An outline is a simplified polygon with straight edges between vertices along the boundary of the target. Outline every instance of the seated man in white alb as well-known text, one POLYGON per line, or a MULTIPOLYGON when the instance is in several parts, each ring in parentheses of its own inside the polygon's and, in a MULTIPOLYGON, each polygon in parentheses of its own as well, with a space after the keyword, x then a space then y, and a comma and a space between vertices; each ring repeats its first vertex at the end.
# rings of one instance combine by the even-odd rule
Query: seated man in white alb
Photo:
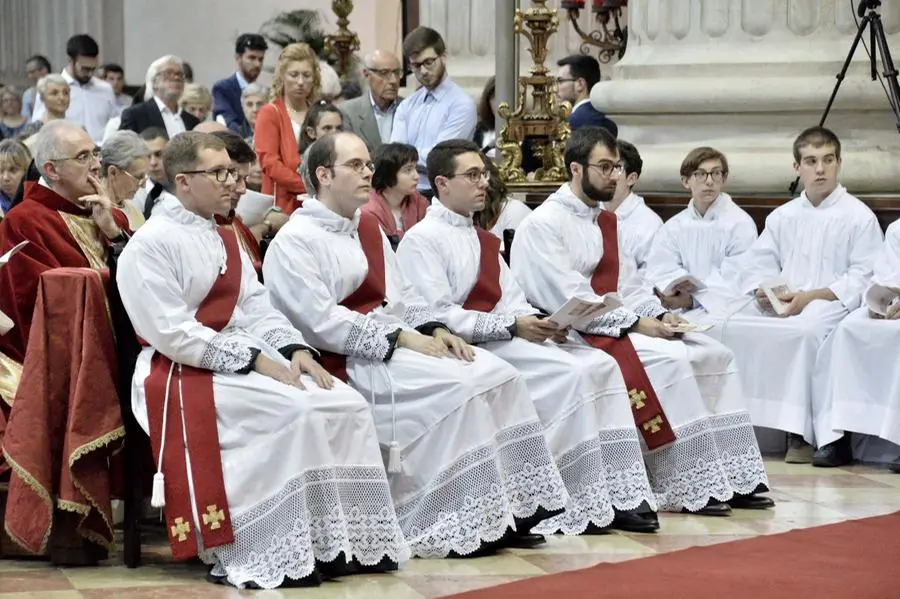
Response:
POLYGON ((209 565, 212 580, 240 587, 316 586, 322 579, 346 572, 391 570, 410 555, 392 506, 388 485, 369 406, 359 393, 332 378, 313 358, 315 351, 271 304, 248 258, 239 248, 235 235, 215 226, 214 216, 228 213, 237 174, 222 141, 208 134, 189 132, 175 136, 165 150, 166 171, 177 196, 164 199, 151 219, 132 237, 120 258, 117 277, 119 294, 137 333, 146 345, 135 366, 132 395, 135 417, 149 434, 159 470, 154 480, 153 505, 164 506, 173 557, 180 560, 198 555, 209 565))
POLYGON ((402 528, 416 557, 476 556, 505 545, 528 546, 544 541, 541 536, 524 534, 538 522, 558 513, 568 503, 568 493, 551 455, 526 385, 514 368, 488 352, 469 346, 436 320, 426 302, 402 276, 387 237, 382 232, 376 217, 359 209, 368 201, 373 167, 364 141, 352 133, 334 133, 313 143, 306 162, 315 197, 307 198, 272 242, 264 263, 264 275, 275 305, 326 355, 329 369, 371 399, 379 440, 388 450, 388 469, 393 499, 402 528), (514 521, 517 534, 506 534, 514 521))
POLYGON ((774 505, 771 499, 756 494, 768 490, 766 473, 740 389, 740 383, 731 351, 706 336, 688 333, 680 340, 672 329, 684 320, 666 311, 655 296, 641 288, 642 280, 629 256, 618 245, 616 216, 602 207, 610 199, 621 171, 615 139, 603 128, 585 126, 573 132, 566 145, 565 158, 570 181, 543 202, 519 227, 512 249, 511 269, 531 304, 551 314, 573 297, 592 302, 603 301, 604 294, 620 292, 628 305, 600 315, 578 330, 575 340, 604 350, 616 359, 635 407, 635 420, 646 444, 645 463, 660 509, 719 515, 730 513, 730 508, 765 508, 774 505))
POLYGON ((402 271, 431 305, 437 318, 469 342, 475 343, 515 366, 525 379, 546 432, 547 439, 571 497, 566 513, 542 526, 542 530, 561 530, 569 535, 601 531, 607 526, 634 532, 654 532, 658 527, 655 500, 644 469, 641 448, 624 383, 615 360, 602 351, 576 344, 556 345, 566 340, 566 333, 538 315, 539 311, 529 304, 501 256, 497 238, 473 225, 471 214, 484 206, 489 175, 476 144, 465 139, 439 142, 428 155, 427 168, 435 198, 424 219, 408 232, 398 247, 397 258, 402 271))
POLYGON ((639 272, 643 273, 646 268, 646 262, 653 239, 663 222, 659 215, 647 206, 643 198, 632 191, 642 172, 643 161, 637 149, 629 142, 619 139, 617 145, 620 160, 624 170, 622 176, 617 180, 615 191, 610 201, 604 203, 604 210, 616 213, 621 246, 635 261, 639 272))
MULTIPOLYGON (((816 439, 821 446, 841 448, 835 453, 833 465, 840 466, 852 461, 852 453, 846 440, 842 440, 846 431, 874 435, 900 446, 900 364, 897 360, 897 343, 900 338, 900 300, 890 299, 900 294, 900 221, 894 221, 887 230, 885 243, 875 262, 872 280, 873 288, 867 295, 877 305, 873 292, 882 291, 885 295, 886 310, 871 311, 867 303, 844 319, 832 335, 827 389, 822 395, 823 403, 816 408, 823 415, 816 419, 816 439)), ((893 471, 900 473, 900 456, 889 465, 893 471)))
POLYGON ((721 152, 710 147, 699 147, 690 151, 681 164, 680 172, 682 185, 691 192, 692 196, 687 208, 668 220, 655 235, 647 260, 646 281, 657 290, 663 306, 670 310, 689 310, 693 308, 702 308, 712 312, 718 311, 706 303, 715 304, 715 295, 725 295, 705 287, 713 279, 720 280, 719 271, 724 260, 744 253, 758 237, 757 227, 751 217, 723 191, 729 171, 727 159, 721 152), (697 283, 678 282, 686 277, 696 279, 697 283))
MULTIPOLYGON (((775 209, 766 219, 765 229, 746 253, 724 262, 720 272, 737 296, 727 310, 711 315, 718 324, 709 334, 733 349, 740 369, 747 374, 741 378, 754 424, 789 432, 787 463, 807 463, 812 461, 816 411, 813 407, 815 372, 828 361, 826 340, 843 318, 858 306, 870 280, 874 260, 883 243, 883 235, 874 213, 838 183, 841 161, 841 144, 835 133, 823 127, 812 127, 800 133, 793 145, 795 168, 805 188, 801 196, 775 209), (775 298, 781 313, 776 312, 766 294, 774 286, 790 289, 775 298)), ((822 466, 835 458, 833 448, 823 448, 819 461, 822 466)))

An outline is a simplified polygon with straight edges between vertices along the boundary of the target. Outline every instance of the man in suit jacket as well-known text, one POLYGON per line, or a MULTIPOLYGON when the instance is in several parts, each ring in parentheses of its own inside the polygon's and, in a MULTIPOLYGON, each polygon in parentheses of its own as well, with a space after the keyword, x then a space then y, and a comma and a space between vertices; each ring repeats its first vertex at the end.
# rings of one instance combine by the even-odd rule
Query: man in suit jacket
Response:
POLYGON ((398 104, 403 98, 398 95, 400 80, 402 74, 401 63, 394 54, 380 49, 366 55, 364 61, 363 75, 368 84, 369 93, 365 93, 361 96, 344 103, 341 107, 344 117, 343 130, 353 132, 363 139, 372 155, 382 144, 390 141, 394 117, 398 104))
POLYGON ((221 121, 230 129, 243 135, 248 127, 243 110, 241 98, 243 90, 250 84, 255 82, 262 70, 264 57, 268 47, 266 40, 260 34, 246 33, 238 37, 235 47, 235 59, 237 66, 236 72, 230 76, 215 83, 212 89, 214 118, 221 121))
POLYGON ((183 63, 178 57, 169 55, 156 60, 148 68, 146 79, 145 101, 123 110, 119 130, 132 130, 139 134, 150 127, 161 127, 166 131, 169 138, 187 130, 191 130, 200 122, 197 118, 179 108, 179 103, 184 87, 183 63))
POLYGON ((576 54, 565 57, 557 62, 559 69, 557 77, 558 96, 561 101, 569 102, 572 106, 572 111, 568 117, 568 121, 572 131, 584 126, 599 126, 610 132, 613 136, 617 136, 618 130, 617 125, 602 112, 593 107, 590 101, 590 93, 593 86, 600 81, 601 75, 599 64, 594 57, 581 54, 576 54))

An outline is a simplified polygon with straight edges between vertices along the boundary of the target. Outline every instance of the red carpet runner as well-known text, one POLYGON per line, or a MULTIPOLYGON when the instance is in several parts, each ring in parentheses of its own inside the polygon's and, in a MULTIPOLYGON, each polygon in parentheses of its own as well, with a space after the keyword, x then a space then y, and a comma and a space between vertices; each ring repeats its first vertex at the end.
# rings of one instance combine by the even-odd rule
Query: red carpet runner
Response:
POLYGON ((805 597, 820 599, 900 599, 900 513, 892 515, 870 518, 704 547, 699 547, 621 563, 600 564, 590 568, 529 579, 452 596, 453 599, 542 599, 553 598, 578 599, 584 598, 623 599, 799 599, 805 597))

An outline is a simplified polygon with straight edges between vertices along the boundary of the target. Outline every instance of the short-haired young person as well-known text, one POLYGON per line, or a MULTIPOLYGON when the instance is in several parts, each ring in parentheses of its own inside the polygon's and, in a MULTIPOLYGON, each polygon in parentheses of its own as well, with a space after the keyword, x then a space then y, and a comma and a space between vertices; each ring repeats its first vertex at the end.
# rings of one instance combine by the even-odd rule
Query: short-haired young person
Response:
POLYGON ((235 41, 234 55, 236 66, 235 73, 215 83, 212 88, 213 104, 213 117, 221 121, 230 129, 242 135, 246 134, 247 122, 241 102, 243 90, 256 81, 262 70, 265 54, 268 49, 268 44, 262 35, 255 33, 243 33, 235 41))
POLYGON ((430 202, 416 190, 419 177, 417 169, 418 154, 415 148, 407 144, 397 143, 388 143, 380 146, 375 155, 375 169, 372 179, 372 189, 367 203, 362 207, 362 211, 371 213, 377 218, 382 229, 395 248, 407 230, 423 219, 430 202))

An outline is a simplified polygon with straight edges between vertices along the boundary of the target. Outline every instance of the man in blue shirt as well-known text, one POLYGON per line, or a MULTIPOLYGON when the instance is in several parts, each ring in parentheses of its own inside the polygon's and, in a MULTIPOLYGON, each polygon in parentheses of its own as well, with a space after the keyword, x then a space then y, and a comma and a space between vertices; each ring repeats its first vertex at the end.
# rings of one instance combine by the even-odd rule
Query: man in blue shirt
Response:
MULTIPOLYGON (((451 139, 472 139, 477 122, 476 105, 474 99, 451 80, 446 71, 446 46, 440 34, 432 28, 418 27, 407 35, 403 43, 403 51, 413 73, 421 86, 415 93, 401 102, 396 111, 390 141, 413 145, 417 149, 419 158, 418 167, 420 173, 425 173, 425 162, 430 151, 439 142, 451 139)), ((430 192, 428 177, 421 177, 419 183, 420 192, 430 192)))

